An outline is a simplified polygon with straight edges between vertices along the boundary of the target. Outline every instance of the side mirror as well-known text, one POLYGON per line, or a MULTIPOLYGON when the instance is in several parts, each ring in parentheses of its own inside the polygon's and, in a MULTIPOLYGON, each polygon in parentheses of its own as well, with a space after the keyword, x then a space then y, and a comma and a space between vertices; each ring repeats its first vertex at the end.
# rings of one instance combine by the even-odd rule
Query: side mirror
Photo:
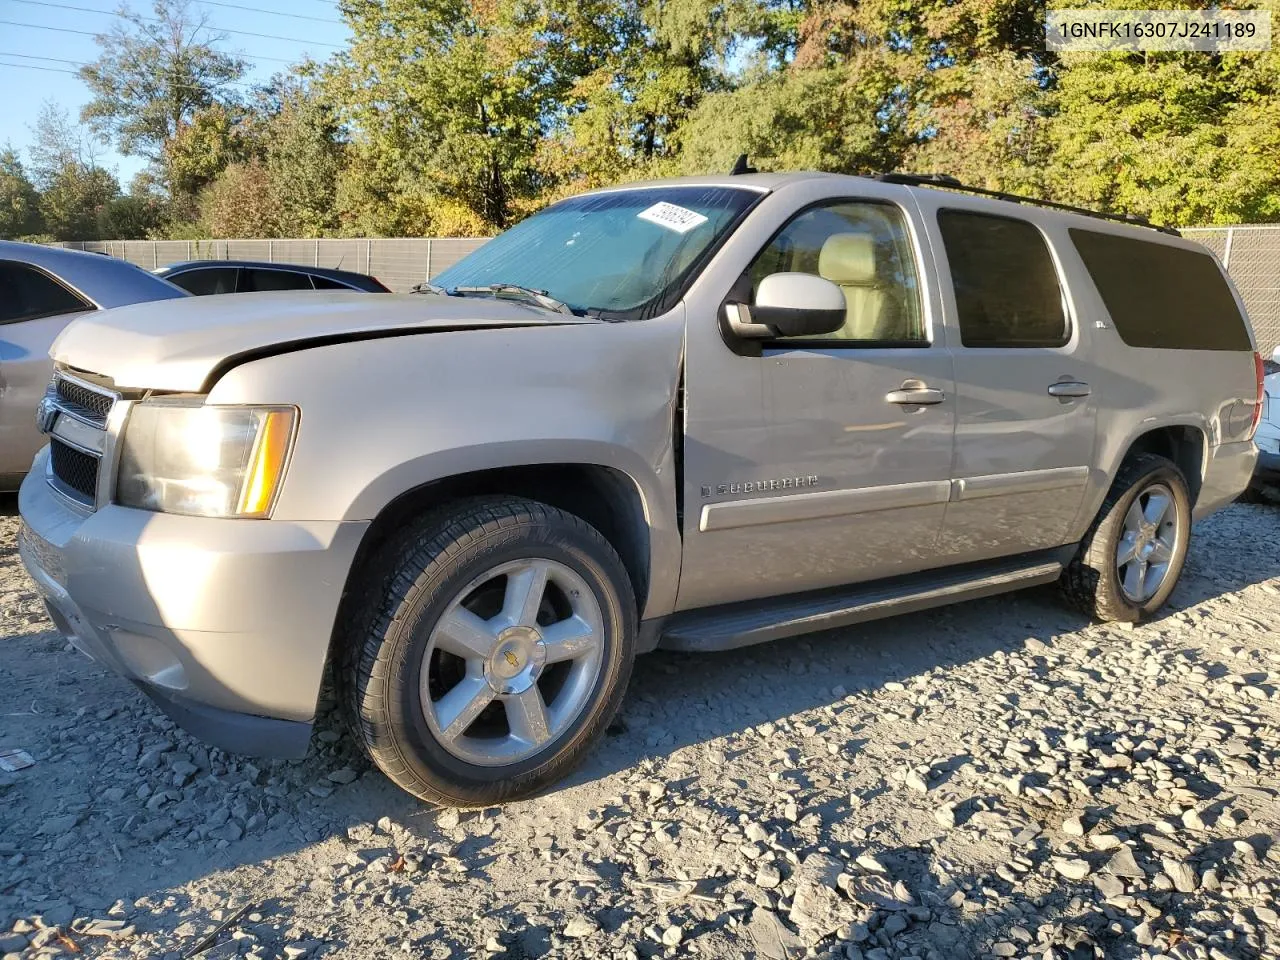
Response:
POLYGON ((781 336, 810 336, 836 332, 845 324, 847 307, 844 295, 838 286, 827 279, 807 273, 789 272, 769 275, 761 281, 753 304, 726 303, 726 317, 731 330, 738 336, 751 339, 766 339, 781 336))
POLYGON ((1280 346, 1277 346, 1273 351, 1272 358, 1271 358, 1273 362, 1280 363, 1280 346))

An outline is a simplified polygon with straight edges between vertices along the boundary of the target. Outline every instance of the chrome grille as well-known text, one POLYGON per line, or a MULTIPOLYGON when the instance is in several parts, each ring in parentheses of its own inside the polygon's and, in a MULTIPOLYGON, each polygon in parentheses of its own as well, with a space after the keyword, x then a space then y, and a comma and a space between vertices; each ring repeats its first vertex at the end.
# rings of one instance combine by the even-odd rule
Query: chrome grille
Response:
POLYGON ((89 388, 81 384, 60 376, 55 378, 53 385, 58 406, 86 420, 105 426, 113 401, 113 397, 89 388))
POLYGON ((50 446, 50 462, 53 478, 63 488, 63 492, 91 506, 95 502, 99 462, 99 458, 76 449, 53 437, 50 446))
POLYGON ((47 475, 48 483, 63 496, 90 508, 95 507, 101 456, 99 452, 106 449, 106 426, 117 396, 108 391, 57 372, 41 403, 37 418, 43 432, 51 433, 47 475), (59 423, 67 418, 80 422, 60 428, 59 423), (96 431, 101 431, 100 442, 94 439, 96 431))

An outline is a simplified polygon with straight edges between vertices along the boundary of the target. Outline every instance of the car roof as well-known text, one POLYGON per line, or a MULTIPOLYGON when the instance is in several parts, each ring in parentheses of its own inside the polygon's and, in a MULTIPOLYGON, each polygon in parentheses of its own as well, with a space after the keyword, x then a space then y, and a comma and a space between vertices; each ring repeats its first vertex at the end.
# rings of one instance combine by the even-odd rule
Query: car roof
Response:
POLYGON ((129 262, 103 255, 38 244, 0 240, 0 259, 31 265, 53 275, 99 308, 107 308, 139 302, 189 296, 187 292, 129 262))
POLYGON ((349 282, 372 281, 377 282, 375 278, 367 274, 339 269, 291 263, 216 259, 218 260, 195 260, 175 262, 157 269, 155 273, 160 276, 167 276, 175 273, 201 269, 232 268, 247 268, 301 273, 349 282))
POLYGON ((708 186, 744 189, 760 193, 773 192, 790 185, 815 180, 831 180, 847 182, 853 190, 858 182, 892 186, 903 191, 966 198, 965 206, 987 209, 994 214, 1034 219, 1041 217, 1064 218, 1082 227, 1100 228, 1154 242, 1206 252, 1202 246, 1174 232, 1165 232, 1153 224, 1130 222, 1095 211, 1051 205, 1032 197, 992 196, 967 191, 959 183, 955 187, 879 179, 878 177, 816 171, 791 171, 787 172, 711 175, 656 179, 614 185, 593 190, 588 194, 601 194, 626 190, 687 186, 708 186))

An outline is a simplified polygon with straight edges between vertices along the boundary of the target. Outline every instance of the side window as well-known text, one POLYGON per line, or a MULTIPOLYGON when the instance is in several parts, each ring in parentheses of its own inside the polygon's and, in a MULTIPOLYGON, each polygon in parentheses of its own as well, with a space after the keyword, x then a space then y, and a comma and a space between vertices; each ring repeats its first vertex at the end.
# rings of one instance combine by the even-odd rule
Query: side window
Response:
POLYGON ((1071 228, 1069 233, 1098 290, 1119 336, 1128 346, 1171 349, 1251 351, 1252 347, 1245 321, 1217 262, 1208 254, 1133 236, 1071 228))
POLYGON ((289 290, 313 290, 311 279, 307 274, 298 272, 279 270, 251 269, 242 269, 240 292, 255 292, 289 290))
POLYGON ((1048 247, 1038 229, 1026 220, 955 210, 940 210, 938 222, 948 260, 957 308, 962 344, 967 347, 1057 347, 1068 343, 1069 331, 1062 290, 1048 247))
POLYGON ((311 279, 316 290, 348 290, 352 289, 348 285, 326 277, 316 275, 312 275, 311 279))
POLYGON ((14 262, 0 262, 0 324, 13 323, 45 317, 92 310, 93 306, 55 280, 27 265, 14 262))
POLYGON ((846 322, 839 331, 814 337, 786 337, 779 340, 834 340, 889 345, 909 345, 927 343, 914 255, 903 215, 894 205, 876 202, 841 201, 806 210, 789 222, 764 248, 747 271, 753 300, 762 278, 779 272, 801 272, 821 276, 838 285, 844 293, 847 311, 846 322))
POLYGON ((211 267, 185 271, 167 279, 194 295, 210 295, 236 293, 236 284, 237 268, 211 267))

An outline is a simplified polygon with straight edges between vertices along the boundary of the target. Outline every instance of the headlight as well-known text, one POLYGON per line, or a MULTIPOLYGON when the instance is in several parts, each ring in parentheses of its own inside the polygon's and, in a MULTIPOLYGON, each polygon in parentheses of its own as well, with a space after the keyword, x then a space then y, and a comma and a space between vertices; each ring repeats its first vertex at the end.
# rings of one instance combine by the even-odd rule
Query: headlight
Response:
POLYGON ((270 513, 283 473, 297 419, 296 408, 199 405, 191 401, 156 401, 139 402, 130 412, 120 456, 115 499, 122 505, 168 513, 223 517, 262 518, 270 513))

